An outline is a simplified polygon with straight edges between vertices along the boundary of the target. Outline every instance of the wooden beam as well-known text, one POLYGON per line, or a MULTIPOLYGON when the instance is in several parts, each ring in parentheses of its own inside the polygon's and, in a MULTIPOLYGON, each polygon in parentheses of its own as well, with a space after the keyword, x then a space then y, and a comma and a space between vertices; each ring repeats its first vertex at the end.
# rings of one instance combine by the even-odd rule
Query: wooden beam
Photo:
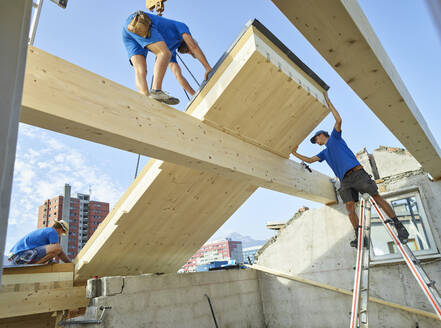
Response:
POLYGON ((55 264, 39 265, 17 266, 13 266, 5 267, 3 274, 6 275, 33 274, 45 273, 66 272, 73 272, 74 268, 74 264, 70 263, 59 263, 55 264))
MULTIPOLYGON (((151 160, 128 189, 77 256, 75 275, 76 281, 83 281, 93 276, 132 275, 149 272, 176 272, 251 195, 258 187, 244 180, 206 170, 200 170, 157 160, 151 160)), ((290 51, 283 48, 278 40, 254 21, 237 40, 217 65, 213 76, 188 106, 187 113, 202 121, 201 126, 211 126, 245 142, 280 158, 288 158, 293 145, 300 143, 329 112, 323 105, 323 91, 326 85, 307 70, 303 70, 290 51)), ((223 147, 217 142, 209 145, 214 148, 223 147)), ((246 164, 254 167, 253 160, 246 164)))
POLYGON ((441 177, 441 150, 407 89, 364 14, 357 1, 329 0, 325 1, 319 0, 271 0, 328 62, 375 114, 419 162, 425 170, 435 178, 441 177))
POLYGON ((2 285, 15 284, 41 283, 53 282, 68 281, 73 282, 73 271, 71 272, 58 272, 38 274, 34 273, 30 274, 18 274, 14 275, 10 274, 4 276, 2 280, 2 285))
MULTIPOLYGON (((21 117, 21 122, 133 152, 196 169, 223 175, 227 178, 237 178, 252 185, 258 186, 323 203, 331 203, 336 201, 333 187, 328 177, 316 171, 310 173, 303 169, 298 163, 274 154, 201 122, 201 120, 160 103, 36 48, 30 48, 28 58, 21 117)), ((323 112, 327 111, 320 102, 319 106, 323 112)))
MULTIPOLYGON (((311 286, 320 288, 328 290, 346 295, 351 296, 353 295, 352 291, 333 286, 301 277, 289 274, 272 269, 262 266, 254 264, 255 265, 245 265, 249 268, 266 273, 294 281, 311 286)), ((399 304, 391 302, 378 298, 369 296, 369 301, 373 302, 393 308, 415 314, 437 320, 439 320, 438 316, 434 313, 429 312, 422 310, 399 304)))
POLYGON ((56 328, 56 318, 51 311, 47 313, 43 313, 31 315, 21 316, 8 318, 0 319, 0 327, 5 328, 56 328))
POLYGON ((87 306, 89 301, 86 297, 86 288, 83 286, 79 287, 45 289, 33 291, 11 292, 0 292, 0 319, 48 312, 60 311, 68 309, 74 309, 87 306))

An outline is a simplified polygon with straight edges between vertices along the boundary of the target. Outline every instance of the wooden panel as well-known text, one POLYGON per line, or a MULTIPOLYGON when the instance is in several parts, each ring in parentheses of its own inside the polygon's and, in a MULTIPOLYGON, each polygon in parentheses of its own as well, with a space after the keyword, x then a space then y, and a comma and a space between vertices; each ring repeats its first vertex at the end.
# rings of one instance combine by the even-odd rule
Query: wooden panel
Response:
POLYGON ((361 9, 357 1, 323 0, 272 0, 275 4, 338 73, 406 148, 419 162, 425 170, 436 179, 441 177, 441 150, 412 98, 361 9))
POLYGON ((80 287, 61 288, 51 289, 46 289, 34 291, 6 292, 0 292, 0 318, 7 318, 17 316, 22 316, 32 314, 58 311, 68 309, 74 309, 87 306, 89 301, 86 297, 86 290, 84 286, 80 287))
MULTIPOLYGON (((31 47, 28 58, 21 121, 29 124, 141 154, 197 169, 205 170, 224 175, 228 178, 239 178, 251 184, 325 203, 335 202, 335 195, 328 177, 317 172, 311 174, 307 172, 297 163, 285 159, 248 143, 254 143, 260 147, 258 137, 256 143, 251 140, 257 136, 257 130, 244 141, 204 124, 198 119, 160 103, 38 49, 31 47), (301 183, 305 179, 309 183, 301 183)), ((290 97, 290 102, 294 98, 301 100, 305 98, 306 105, 313 107, 307 111, 299 105, 295 108, 309 113, 317 111, 319 119, 327 110, 314 98, 307 96, 307 92, 302 89, 296 89, 296 94, 290 97)), ((283 126, 275 122, 269 129, 289 128, 293 131, 299 131, 298 126, 293 123, 298 118, 294 115, 283 126)), ((279 79, 287 85, 278 89, 288 92, 292 84, 279 73, 273 79, 279 79)), ((255 71, 259 62, 250 59, 245 66, 247 71, 255 71)), ((303 123, 303 133, 317 124, 317 120, 312 119, 303 123)), ((274 143, 263 139, 261 143, 271 152, 274 143)), ((288 113, 277 117, 286 117, 291 109, 287 104, 281 109, 288 113)), ((272 66, 259 71, 261 76, 274 67, 268 62, 272 66)), ((281 144, 292 131, 276 142, 281 144)), ((292 145, 291 141, 285 143, 285 150, 292 145)), ((235 122, 236 126, 246 121, 246 116, 243 121, 235 122)), ((247 78, 254 78, 249 74, 241 74, 247 78)), ((267 112, 263 105, 261 113, 267 112)), ((250 41, 249 50, 254 49, 250 41)), ((230 102, 221 106, 231 106, 230 102)), ((265 131, 267 135, 274 131, 265 131)), ((258 105, 267 98, 263 98, 258 105)))
MULTIPOLYGON (((136 274, 148 272, 176 272, 195 251, 237 210, 257 188, 248 183, 206 171, 201 171, 156 160, 151 160, 76 258, 76 280, 84 280, 94 275, 98 276, 136 274)), ((270 41, 256 34, 253 25, 247 31, 228 54, 211 80, 188 108, 188 113, 243 140, 287 157, 292 144, 301 141, 328 112, 323 105, 323 91, 294 70, 298 69, 270 47, 264 47, 270 41), (279 93, 279 89, 290 96, 286 98, 279 93), (297 84, 299 78, 302 85, 297 84)), ((306 184, 306 179, 301 183, 306 184)))

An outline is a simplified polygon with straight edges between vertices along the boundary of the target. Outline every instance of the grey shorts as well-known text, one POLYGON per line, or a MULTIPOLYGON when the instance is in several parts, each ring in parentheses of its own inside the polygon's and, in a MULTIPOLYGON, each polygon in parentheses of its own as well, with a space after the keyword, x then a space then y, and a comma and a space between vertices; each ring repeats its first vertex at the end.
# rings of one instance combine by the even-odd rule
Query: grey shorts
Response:
POLYGON ((352 201, 357 202, 359 199, 359 193, 363 194, 367 193, 372 196, 378 194, 378 188, 375 182, 371 177, 364 169, 360 169, 360 170, 353 172, 347 176, 342 179, 340 189, 338 190, 341 197, 344 203, 350 202, 352 201))

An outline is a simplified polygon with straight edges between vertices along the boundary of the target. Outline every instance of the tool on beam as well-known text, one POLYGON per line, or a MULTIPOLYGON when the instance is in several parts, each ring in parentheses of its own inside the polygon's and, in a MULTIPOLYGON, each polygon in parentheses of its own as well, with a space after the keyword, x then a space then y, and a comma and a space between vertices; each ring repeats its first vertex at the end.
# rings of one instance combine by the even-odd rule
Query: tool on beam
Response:
POLYGON ((303 161, 302 160, 301 164, 303 168, 307 170, 311 173, 312 173, 312 171, 310 167, 308 166, 310 165, 308 165, 303 161))
POLYGON ((68 0, 50 0, 59 6, 60 7, 64 9, 67 7, 68 0))
POLYGON ((165 7, 164 6, 164 2, 167 0, 146 0, 146 6, 149 11, 157 10, 156 11, 160 17, 161 16, 164 11, 165 7))

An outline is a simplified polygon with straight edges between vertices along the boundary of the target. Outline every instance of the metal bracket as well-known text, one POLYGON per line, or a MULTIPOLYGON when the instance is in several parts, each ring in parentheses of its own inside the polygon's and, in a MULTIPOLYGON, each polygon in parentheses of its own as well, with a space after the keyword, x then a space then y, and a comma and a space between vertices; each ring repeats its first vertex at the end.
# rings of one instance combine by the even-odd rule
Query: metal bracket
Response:
POLYGON ((99 325, 103 323, 104 313, 105 315, 106 310, 109 310, 113 307, 107 306, 101 306, 99 309, 102 311, 100 316, 98 320, 81 320, 69 319, 65 319, 65 315, 63 315, 63 319, 58 323, 58 326, 75 325, 86 324, 84 325, 91 324, 97 324, 99 325))

